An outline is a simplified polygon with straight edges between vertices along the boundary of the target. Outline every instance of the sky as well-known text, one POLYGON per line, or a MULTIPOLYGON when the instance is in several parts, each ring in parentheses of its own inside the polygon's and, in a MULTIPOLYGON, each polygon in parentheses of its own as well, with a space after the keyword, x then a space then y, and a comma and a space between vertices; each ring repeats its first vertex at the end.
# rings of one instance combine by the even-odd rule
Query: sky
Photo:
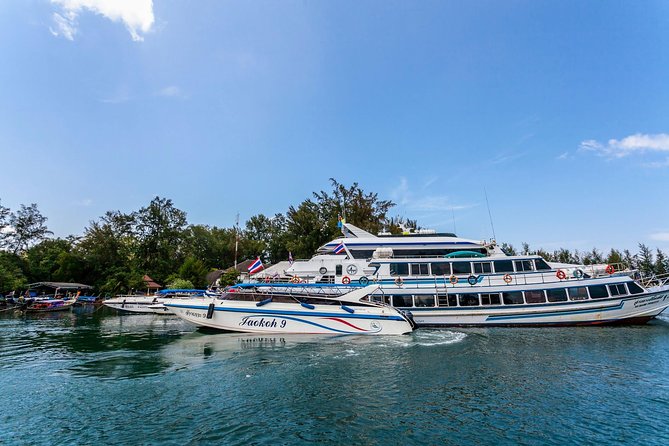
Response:
POLYGON ((148 204, 154 196, 166 197, 187 213, 189 223, 231 228, 238 213, 242 223, 252 215, 281 213, 321 190, 330 190, 329 177, 347 185, 357 181, 362 188, 397 203, 389 214, 416 219, 421 226, 462 236, 547 249, 607 250, 612 247, 635 250, 638 242, 669 251, 669 1, 397 1, 365 0, 347 1, 6 0, 0 3, 0 204, 15 211, 22 204, 37 203, 55 236, 82 235, 86 226, 109 210, 132 212, 148 204))

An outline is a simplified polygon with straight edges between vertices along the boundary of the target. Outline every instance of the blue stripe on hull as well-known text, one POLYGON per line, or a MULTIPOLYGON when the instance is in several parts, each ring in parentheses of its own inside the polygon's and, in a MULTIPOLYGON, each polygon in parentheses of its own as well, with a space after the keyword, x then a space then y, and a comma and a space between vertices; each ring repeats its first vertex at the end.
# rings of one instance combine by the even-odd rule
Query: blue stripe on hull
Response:
MULTIPOLYGON (((314 317, 314 316, 323 317, 336 317, 348 319, 365 319, 380 320, 384 321, 391 320, 401 321, 405 319, 399 316, 369 315, 342 313, 303 312, 301 311, 261 309, 253 308, 244 309, 240 308, 220 307, 216 307, 214 311, 233 312, 240 312, 252 314, 273 315, 275 316, 288 315, 314 317)), ((169 304, 163 304, 168 308, 170 307, 188 309, 208 310, 208 306, 180 305, 171 303, 169 304)))

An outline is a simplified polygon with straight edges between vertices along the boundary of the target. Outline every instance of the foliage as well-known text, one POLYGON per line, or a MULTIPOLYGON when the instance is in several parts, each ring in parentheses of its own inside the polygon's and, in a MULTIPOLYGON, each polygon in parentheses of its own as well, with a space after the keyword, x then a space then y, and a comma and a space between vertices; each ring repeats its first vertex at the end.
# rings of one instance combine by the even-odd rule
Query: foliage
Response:
POLYGON ((190 281, 186 279, 180 278, 175 278, 171 280, 170 280, 166 287, 169 289, 192 289, 197 287, 190 281))
POLYGON ((8 219, 8 226, 12 229, 8 233, 6 230, 3 239, 3 247, 8 248, 11 252, 18 253, 24 252, 28 247, 45 239, 48 235, 53 233, 47 229, 46 223, 47 218, 41 214, 37 207, 37 204, 34 203, 29 206, 21 205, 20 209, 15 213, 9 213, 5 210, 1 210, 2 214, 6 214, 4 218, 8 219))
POLYGON ((238 283, 240 274, 237 270, 233 269, 228 269, 220 276, 219 281, 219 286, 224 287, 232 285, 238 283))
POLYGON ((191 283, 190 289, 194 287, 199 289, 207 287, 206 279, 206 275, 209 271, 202 261, 192 257, 188 257, 181 266, 178 272, 178 276, 180 279, 191 283))
POLYGON ((17 255, 12 253, 0 251, 0 292, 5 292, 15 290, 19 290, 26 287, 28 283, 28 281, 23 272, 27 268, 24 261, 17 255))

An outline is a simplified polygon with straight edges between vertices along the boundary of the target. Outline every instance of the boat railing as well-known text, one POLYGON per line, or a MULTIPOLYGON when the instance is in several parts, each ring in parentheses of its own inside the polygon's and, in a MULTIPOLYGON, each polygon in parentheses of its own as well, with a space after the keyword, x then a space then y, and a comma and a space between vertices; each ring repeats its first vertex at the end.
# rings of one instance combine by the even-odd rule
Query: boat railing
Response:
POLYGON ((661 287, 669 285, 669 273, 663 274, 658 274, 641 275, 638 280, 641 285, 645 288, 657 287, 661 287))

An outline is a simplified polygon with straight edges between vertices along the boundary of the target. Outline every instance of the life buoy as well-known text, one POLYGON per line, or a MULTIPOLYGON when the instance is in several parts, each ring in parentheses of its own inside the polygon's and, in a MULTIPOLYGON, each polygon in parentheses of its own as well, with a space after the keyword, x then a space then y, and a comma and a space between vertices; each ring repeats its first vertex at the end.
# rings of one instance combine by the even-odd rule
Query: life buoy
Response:
POLYGON ((458 281, 458 279, 455 275, 451 275, 449 278, 449 282, 452 284, 456 284, 458 281))
POLYGON ((581 269, 578 269, 574 270, 573 274, 572 274, 574 278, 578 279, 582 278, 584 274, 582 270, 581 269))
POLYGON ((400 277, 399 277, 395 279, 395 284, 399 286, 402 286, 403 282, 403 279, 400 277))
POLYGON ((503 281, 508 284, 511 283, 512 279, 511 275, 507 273, 503 277, 503 281))
POLYGON ((606 273, 610 275, 614 273, 615 273, 615 267, 612 265, 607 265, 606 270, 605 268, 606 273))
POLYGON ((344 276, 342 279, 342 284, 350 284, 351 280, 348 276, 344 276))
POLYGON ((270 278, 269 276, 265 276, 264 281, 264 283, 268 283, 270 282, 270 278))
POLYGON ((358 278, 359 283, 364 286, 368 284, 369 283, 369 279, 365 276, 358 278))
POLYGON ((564 280, 566 277, 566 273, 562 270, 558 270, 556 273, 557 278, 560 280, 564 280))
POLYGON ((290 282, 296 284, 294 283, 299 283, 300 279, 296 276, 295 276, 290 279, 290 282))
POLYGON ((327 273, 327 269, 326 267, 323 267, 319 268, 319 272, 322 276, 323 275, 327 273))
POLYGON ((472 286, 476 284, 477 282, 477 277, 473 275, 471 275, 467 278, 467 282, 472 286))

